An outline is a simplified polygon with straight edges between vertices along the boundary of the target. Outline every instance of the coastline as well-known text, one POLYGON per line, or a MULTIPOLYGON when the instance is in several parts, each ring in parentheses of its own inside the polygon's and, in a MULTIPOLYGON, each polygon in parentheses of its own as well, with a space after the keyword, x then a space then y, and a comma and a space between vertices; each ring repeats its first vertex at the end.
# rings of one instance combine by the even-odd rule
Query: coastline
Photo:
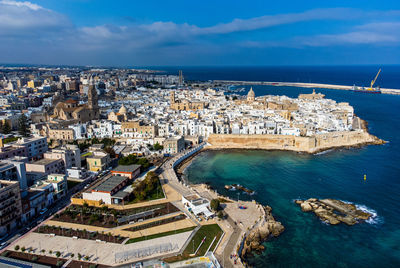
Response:
MULTIPOLYGON (((259 85, 282 86, 300 87, 307 88, 322 88, 327 89, 344 90, 351 91, 353 86, 341 85, 328 84, 314 83, 309 83, 287 82, 280 82, 258 81, 247 81, 225 80, 214 80, 215 83, 221 83, 235 85, 259 85)), ((399 95, 400 95, 400 89, 380 88, 382 94, 399 95)))
POLYGON ((280 135, 243 135, 221 134, 211 134, 208 140, 210 145, 207 149, 219 150, 230 149, 253 149, 285 151, 290 151, 313 154, 322 152, 327 150, 343 148, 358 148, 367 145, 380 145, 386 143, 386 142, 373 135, 363 131, 353 131, 349 132, 334 132, 325 134, 321 134, 310 137, 303 137, 280 135))

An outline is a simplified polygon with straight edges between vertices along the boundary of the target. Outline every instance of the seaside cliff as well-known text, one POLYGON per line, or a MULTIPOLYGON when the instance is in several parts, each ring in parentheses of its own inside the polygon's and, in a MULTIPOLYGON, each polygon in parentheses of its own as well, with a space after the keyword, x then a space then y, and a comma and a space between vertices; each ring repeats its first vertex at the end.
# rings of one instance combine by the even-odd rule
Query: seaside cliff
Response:
POLYGON ((217 134, 211 134, 208 139, 208 141, 211 145, 208 149, 253 149, 276 150, 284 150, 311 153, 316 153, 333 148, 346 147, 355 147, 372 144, 382 144, 386 142, 369 133, 365 130, 355 130, 357 131, 338 132, 334 132, 307 137, 283 135, 263 134, 265 135, 253 135, 217 134))

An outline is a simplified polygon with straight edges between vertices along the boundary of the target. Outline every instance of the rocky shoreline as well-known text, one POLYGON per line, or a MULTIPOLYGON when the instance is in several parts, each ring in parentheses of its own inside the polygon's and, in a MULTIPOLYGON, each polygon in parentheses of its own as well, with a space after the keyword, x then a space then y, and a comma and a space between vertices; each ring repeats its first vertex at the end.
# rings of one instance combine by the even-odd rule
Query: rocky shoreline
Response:
POLYGON ((262 244, 266 240, 271 237, 276 237, 280 235, 285 229, 281 222, 275 220, 271 212, 272 208, 268 206, 264 207, 265 217, 259 222, 256 225, 248 234, 244 239, 242 247, 239 254, 243 263, 246 263, 247 258, 254 253, 260 254, 265 248, 262 244))
POLYGON ((353 225, 360 222, 360 221, 367 220, 373 215, 358 209, 354 204, 344 202, 339 200, 331 199, 321 199, 311 198, 306 200, 295 200, 295 203, 300 206, 303 212, 313 212, 317 216, 323 221, 328 223, 332 225, 336 225, 342 223, 349 225, 353 225))

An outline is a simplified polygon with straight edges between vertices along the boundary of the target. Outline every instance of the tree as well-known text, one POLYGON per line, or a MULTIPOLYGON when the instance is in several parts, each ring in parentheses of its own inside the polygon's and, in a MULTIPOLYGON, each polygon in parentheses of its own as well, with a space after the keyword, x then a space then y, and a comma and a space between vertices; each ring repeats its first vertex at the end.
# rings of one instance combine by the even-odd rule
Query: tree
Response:
POLYGON ((26 248, 23 246, 21 249, 22 252, 25 252, 26 248))
POLYGON ((221 219, 225 216, 224 215, 222 211, 219 211, 217 215, 218 218, 221 219))
POLYGON ((30 131, 29 129, 27 117, 23 114, 19 117, 18 124, 18 130, 20 135, 26 137, 30 135, 30 131))
POLYGON ((211 209, 215 211, 218 211, 220 207, 220 201, 217 199, 212 199, 210 205, 211 209))
POLYGON ((59 251, 58 250, 55 254, 58 259, 61 255, 61 252, 59 251))
POLYGON ((14 248, 15 251, 18 251, 20 248, 19 244, 18 246, 17 244, 14 248))
POLYGON ((75 256, 73 252, 70 256, 72 257, 70 258, 75 258, 73 257, 75 256))
POLYGON ((78 260, 81 260, 82 256, 79 252, 78 255, 78 260))
POLYGON ((163 146, 161 145, 157 142, 158 143, 154 144, 154 150, 159 151, 163 149, 163 146))
POLYGON ((12 130, 10 125, 8 121, 5 121, 5 122, 2 127, 2 130, 3 134, 7 134, 11 133, 11 129, 12 130))
POLYGON ((104 151, 110 155, 110 158, 115 158, 116 156, 116 154, 114 150, 111 146, 107 146, 109 147, 105 147, 104 150, 104 151))

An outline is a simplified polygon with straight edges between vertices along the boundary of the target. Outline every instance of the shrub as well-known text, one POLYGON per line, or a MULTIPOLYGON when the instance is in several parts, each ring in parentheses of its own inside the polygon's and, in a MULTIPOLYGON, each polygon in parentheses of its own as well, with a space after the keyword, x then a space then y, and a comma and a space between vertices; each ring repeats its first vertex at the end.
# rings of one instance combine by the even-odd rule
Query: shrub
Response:
POLYGON ((35 262, 39 259, 38 258, 37 256, 33 256, 32 259, 33 262, 35 262))
POLYGON ((26 248, 23 246, 21 249, 22 252, 25 252, 26 248))
POLYGON ((9 253, 8 251, 4 251, 1 255, 1 256, 6 257, 10 254, 9 253))
POLYGON ((61 255, 61 252, 59 251, 58 250, 55 254, 57 257, 58 259, 61 255))
POLYGON ((70 256, 72 257, 70 258, 75 258, 73 257, 75 256, 73 252, 70 256))
POLYGON ((58 261, 57 261, 56 265, 57 267, 61 267, 64 263, 64 262, 60 260, 58 261))
POLYGON ((20 248, 19 244, 18 246, 17 244, 14 248, 15 251, 18 251, 20 248))

